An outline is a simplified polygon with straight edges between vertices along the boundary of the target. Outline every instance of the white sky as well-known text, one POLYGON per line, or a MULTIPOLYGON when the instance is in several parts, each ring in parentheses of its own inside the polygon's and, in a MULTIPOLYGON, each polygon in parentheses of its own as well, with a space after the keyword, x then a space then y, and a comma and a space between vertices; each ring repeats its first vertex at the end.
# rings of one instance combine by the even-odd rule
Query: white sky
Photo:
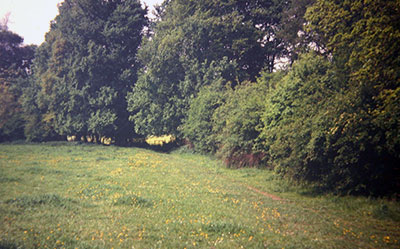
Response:
MULTIPOLYGON (((50 21, 54 19, 58 13, 57 4, 64 1, 62 0, 0 0, 0 20, 8 13, 10 13, 8 25, 9 30, 13 31, 24 38, 24 44, 41 44, 44 40, 45 33, 48 32, 50 21)), ((163 2, 163 0, 142 0, 140 1, 151 7, 155 4, 159 4, 163 2)))

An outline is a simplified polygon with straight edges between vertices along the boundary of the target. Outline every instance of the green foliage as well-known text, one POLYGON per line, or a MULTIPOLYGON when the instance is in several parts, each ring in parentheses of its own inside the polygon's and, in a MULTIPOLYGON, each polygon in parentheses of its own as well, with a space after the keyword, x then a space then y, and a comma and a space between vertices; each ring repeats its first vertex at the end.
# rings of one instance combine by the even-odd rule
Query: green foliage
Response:
POLYGON ((341 81, 343 77, 337 73, 336 69, 328 60, 314 54, 310 54, 297 61, 287 75, 279 82, 276 90, 267 95, 266 108, 263 117, 264 126, 262 132, 262 137, 265 141, 265 149, 268 153, 269 165, 273 166, 277 172, 298 181, 314 182, 320 189, 343 193, 381 195, 395 193, 397 188, 398 171, 396 166, 397 156, 384 142, 385 134, 375 123, 373 113, 363 111, 357 91, 352 91, 341 81))
POLYGON ((264 99, 266 94, 274 88, 274 84, 283 76, 283 73, 277 73, 271 74, 266 72, 259 78, 257 83, 245 82, 233 88, 229 85, 225 86, 218 81, 202 88, 197 97, 192 100, 188 112, 188 116, 183 126, 183 134, 193 145, 196 151, 204 153, 213 153, 217 152, 225 161, 228 166, 239 167, 261 165, 264 158, 263 147, 259 138, 259 131, 262 125, 261 119, 261 114, 264 110, 264 99))
POLYGON ((371 192, 382 194, 387 191, 391 192, 398 188, 400 169, 397 165, 400 158, 399 150, 400 146, 399 141, 400 128, 398 107, 400 102, 399 94, 400 76, 399 58, 400 46, 398 42, 400 35, 399 15, 400 11, 398 1, 337 1, 319 0, 308 11, 306 17, 310 23, 308 28, 313 34, 314 39, 326 52, 332 56, 337 70, 346 75, 348 87, 345 94, 336 101, 337 108, 334 128, 338 129, 331 141, 331 150, 336 153, 334 164, 341 168, 336 170, 351 175, 349 186, 357 191, 371 192))
POLYGON ((22 89, 26 86, 30 72, 30 68, 35 50, 35 46, 23 46, 23 38, 7 29, 7 24, 0 26, 0 107, 0 141, 24 139, 24 121, 22 113, 21 101, 22 89))
POLYGON ((275 73, 273 76, 265 75, 256 83, 247 82, 237 86, 235 89, 228 89, 226 93, 225 101, 215 112, 213 117, 214 123, 213 131, 217 134, 217 142, 219 149, 218 154, 224 159, 226 164, 231 167, 260 166, 263 164, 264 154, 259 137, 259 130, 262 128, 261 115, 264 110, 264 102, 266 94, 272 89, 274 84, 281 75, 280 73, 275 73))
POLYGON ((0 113, 0 141, 13 140, 23 139, 24 137, 23 129, 24 125, 24 121, 21 112, 21 107, 18 101, 18 97, 13 94, 9 86, 0 84, 0 104, 1 108, 0 113))
POLYGON ((262 132, 262 137, 265 141, 265 149, 268 153, 269 159, 269 164, 278 172, 296 179, 316 181, 320 180, 321 174, 325 166, 322 159, 325 157, 323 144, 326 139, 326 120, 324 115, 326 108, 330 104, 329 101, 337 91, 338 87, 335 79, 335 75, 329 72, 329 62, 326 60, 313 54, 308 54, 294 64, 293 68, 289 72, 277 85, 276 89, 266 96, 266 102, 265 111, 262 118, 264 125, 262 132))
POLYGON ((356 91, 349 91, 344 94, 339 96, 332 105, 329 115, 334 117, 326 150, 332 163, 331 170, 333 178, 326 177, 329 186, 335 185, 344 189, 340 192, 347 191, 353 193, 359 193, 371 195, 389 195, 398 193, 399 171, 398 163, 399 159, 399 153, 392 150, 388 134, 398 133, 398 127, 393 126, 384 128, 378 123, 373 111, 369 111, 365 110, 365 104, 361 103, 356 91))
POLYGON ((29 85, 24 89, 23 95, 21 99, 23 111, 24 118, 25 122, 24 131, 25 136, 28 141, 44 141, 48 140, 57 139, 58 137, 54 130, 54 128, 51 124, 49 119, 44 119, 45 109, 43 106, 42 101, 39 102, 39 96, 42 96, 38 88, 37 88, 33 78, 29 81, 29 85))
POLYGON ((182 127, 182 131, 185 138, 189 140, 189 142, 193 144, 195 151, 203 153, 215 153, 218 148, 215 132, 213 129, 215 125, 213 117, 216 110, 219 107, 223 104, 225 97, 223 86, 218 82, 216 86, 215 82, 213 85, 205 86, 201 89, 196 98, 192 99, 187 115, 187 118, 182 127))
POLYGON ((90 115, 88 122, 88 129, 89 133, 94 134, 101 134, 109 137, 113 136, 115 131, 117 128, 115 123, 118 117, 115 112, 113 112, 113 105, 118 97, 118 93, 112 88, 108 86, 102 86, 94 97, 89 98, 89 103, 91 107, 95 110, 90 115))
MULTIPOLYGON (((200 90, 198 94, 194 95, 190 101, 190 105, 186 115, 187 116, 182 127, 182 132, 185 138, 189 140, 194 146, 196 151, 204 153, 212 152, 213 154, 218 149, 215 135, 213 115, 218 107, 224 103, 225 99, 225 91, 230 88, 232 82, 228 82, 223 76, 229 74, 234 76, 236 64, 227 62, 226 56, 220 63, 212 62, 209 68, 203 68, 203 78, 199 81, 205 84, 200 90)), ((189 83, 191 79, 188 77, 185 81, 189 83)))
POLYGON ((222 61, 226 56, 228 63, 236 63, 237 67, 222 74, 223 79, 236 85, 238 81, 249 80, 254 80, 263 68, 272 71, 276 58, 283 54, 283 49, 280 41, 276 36, 274 27, 279 27, 280 21, 280 11, 285 7, 287 3, 276 1, 249 1, 245 3, 241 1, 208 1, 172 1, 162 7, 160 17, 153 30, 154 34, 143 45, 139 53, 139 57, 144 67, 137 83, 128 98, 129 106, 130 120, 135 122, 135 131, 141 134, 153 135, 172 134, 179 136, 180 127, 187 116, 191 98, 195 97, 202 86, 210 84, 203 77, 214 62, 222 61))
MULTIPOLYGON (((143 28, 146 24, 145 14, 146 10, 142 9, 140 2, 136 0, 118 1, 69 0, 62 3, 59 8, 60 13, 52 24, 50 32, 46 35, 46 42, 42 44, 38 51, 35 63, 35 73, 36 83, 31 87, 40 89, 38 91, 30 90, 31 98, 35 105, 35 110, 27 111, 28 127, 36 127, 53 132, 60 135, 76 135, 80 136, 91 134, 98 137, 106 135, 115 138, 117 143, 122 143, 133 135, 126 108, 126 95, 131 86, 136 82, 139 65, 136 58, 136 52, 141 42, 143 28)), ((45 139, 39 133, 37 139, 45 139)), ((33 130, 29 128, 28 133, 33 130)))
POLYGON ((23 38, 17 34, 13 32, 8 30, 7 28, 0 27, 0 54, 1 58, 0 63, 0 78, 3 84, 8 82, 21 76, 25 78, 28 74, 35 50, 35 46, 23 46, 23 38))
POLYGON ((277 31, 277 35, 283 44, 284 49, 283 54, 289 59, 291 64, 296 60, 297 60, 300 54, 309 51, 310 49, 309 45, 312 40, 309 32, 305 28, 305 23, 307 23, 304 15, 305 15, 307 8, 315 2, 315 0, 292 0, 288 2, 288 6, 281 11, 282 18, 281 23, 281 28, 277 31))

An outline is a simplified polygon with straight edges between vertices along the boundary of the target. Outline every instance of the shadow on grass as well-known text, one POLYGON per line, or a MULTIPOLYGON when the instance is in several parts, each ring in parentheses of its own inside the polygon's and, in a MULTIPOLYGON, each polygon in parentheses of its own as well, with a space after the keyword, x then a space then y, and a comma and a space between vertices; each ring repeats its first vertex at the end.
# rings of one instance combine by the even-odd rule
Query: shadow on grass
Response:
POLYGON ((11 242, 5 241, 0 241, 0 249, 15 249, 19 248, 18 246, 11 242))
POLYGON ((26 209, 30 209, 43 206, 45 205, 50 206, 61 208, 67 208, 71 207, 72 204, 77 203, 77 202, 69 198, 63 198, 56 194, 42 194, 44 195, 34 196, 23 196, 12 199, 5 201, 6 204, 9 204, 14 205, 20 208, 26 209))
POLYGON ((5 183, 18 182, 22 179, 19 178, 11 177, 4 176, 0 176, 0 183, 5 183))
POLYGON ((165 153, 169 153, 177 149, 181 146, 178 142, 172 142, 162 145, 150 145, 144 142, 145 143, 136 143, 132 146, 135 147, 151 150, 156 152, 165 153))
POLYGON ((333 193, 329 189, 325 189, 320 187, 310 186, 306 186, 298 189, 296 192, 302 196, 314 198, 321 198, 326 199, 328 203, 334 204, 336 209, 341 209, 339 210, 361 213, 370 216, 375 219, 380 220, 390 220, 396 222, 400 222, 400 209, 399 200, 395 198, 392 199, 384 197, 375 197, 367 196, 359 194, 357 195, 353 194, 333 193))

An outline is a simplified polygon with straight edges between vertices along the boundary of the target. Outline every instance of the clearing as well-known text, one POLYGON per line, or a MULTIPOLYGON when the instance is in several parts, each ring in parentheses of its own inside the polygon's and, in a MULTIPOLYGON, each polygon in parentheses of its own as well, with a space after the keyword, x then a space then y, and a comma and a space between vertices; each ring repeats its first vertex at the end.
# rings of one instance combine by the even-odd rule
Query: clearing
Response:
POLYGON ((217 160, 204 156, 176 152, 168 154, 135 148, 122 148, 113 146, 85 145, 59 142, 38 144, 0 144, 0 248, 203 248, 399 248, 400 230, 400 206, 397 202, 379 199, 375 200, 362 197, 339 197, 315 194, 299 187, 292 186, 269 171, 257 169, 228 170, 217 160))

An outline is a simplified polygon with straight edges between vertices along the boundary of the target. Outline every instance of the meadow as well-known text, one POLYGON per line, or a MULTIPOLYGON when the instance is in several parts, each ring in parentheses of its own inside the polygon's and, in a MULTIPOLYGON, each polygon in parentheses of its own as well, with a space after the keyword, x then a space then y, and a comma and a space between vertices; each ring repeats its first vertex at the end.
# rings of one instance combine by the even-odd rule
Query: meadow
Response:
POLYGON ((183 152, 161 153, 143 149, 60 142, 38 144, 0 144, 0 248, 299 248, 400 248, 400 204, 395 201, 362 197, 335 196, 318 194, 304 187, 295 186, 277 176, 271 171, 253 168, 243 169, 227 169, 217 159, 183 152))

